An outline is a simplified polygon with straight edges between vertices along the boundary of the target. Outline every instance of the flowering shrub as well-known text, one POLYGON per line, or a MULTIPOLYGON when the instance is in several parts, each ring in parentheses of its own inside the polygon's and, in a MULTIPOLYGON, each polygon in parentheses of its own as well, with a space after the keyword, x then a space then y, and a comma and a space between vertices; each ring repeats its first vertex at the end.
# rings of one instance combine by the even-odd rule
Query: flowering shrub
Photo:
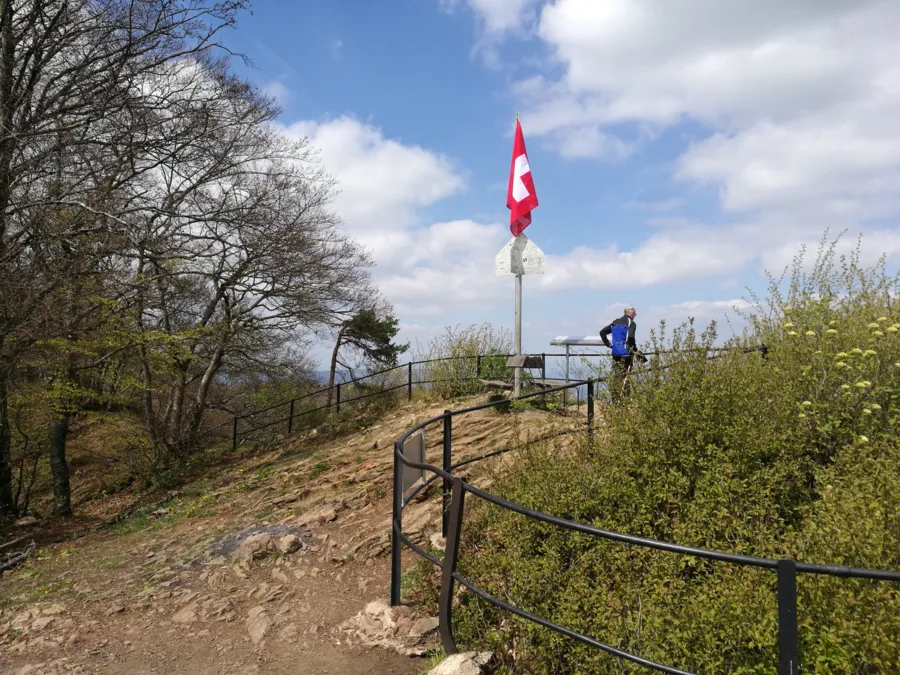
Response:
MULTIPOLYGON (((788 280, 772 280, 770 298, 749 312, 747 333, 729 343, 735 349, 708 360, 705 350, 717 342, 715 325, 700 334, 687 324, 670 335, 657 331, 654 347, 675 347, 648 376, 635 381, 630 401, 607 411, 592 443, 550 442, 523 450, 517 463, 495 477, 494 489, 506 498, 544 512, 614 530, 699 547, 760 556, 885 569, 900 569, 900 445, 896 433, 900 415, 900 314, 898 281, 880 265, 864 270, 854 255, 838 261, 827 247, 809 273, 799 257, 788 280), (741 349, 766 344, 767 356, 741 349)), ((634 547, 572 533, 472 500, 465 522, 461 571, 492 594, 560 624, 641 656, 699 673, 775 673, 777 669, 777 602, 775 573, 634 547)), ((808 673, 900 673, 900 584, 801 575, 798 588, 802 667, 808 673)), ((646 671, 538 626, 519 621, 467 594, 456 612, 457 634, 462 647, 489 645, 505 655, 505 666, 515 672, 618 673, 646 671)))

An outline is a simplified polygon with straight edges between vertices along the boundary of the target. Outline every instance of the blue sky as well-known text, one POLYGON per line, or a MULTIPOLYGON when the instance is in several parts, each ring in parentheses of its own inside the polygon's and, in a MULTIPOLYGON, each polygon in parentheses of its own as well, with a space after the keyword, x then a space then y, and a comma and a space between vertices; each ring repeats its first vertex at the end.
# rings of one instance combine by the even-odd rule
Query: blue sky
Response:
POLYGON ((556 334, 594 334, 628 303, 638 307, 640 333, 659 321, 722 319, 746 295, 745 288, 764 289, 763 269, 780 271, 803 244, 815 246, 825 230, 847 231, 846 248, 863 232, 867 257, 900 254, 900 29, 898 0, 757 0, 390 0, 309 0, 299 3, 258 0, 227 38, 228 46, 249 56, 255 67, 233 66, 281 102, 283 133, 309 139, 343 190, 334 205, 350 233, 373 251, 376 283, 397 310, 406 340, 424 340, 452 324, 490 323, 512 327, 513 280, 494 277, 494 257, 509 237, 505 199, 515 114, 520 113, 540 205, 526 234, 547 253, 547 274, 525 279, 525 349, 542 352, 556 334))

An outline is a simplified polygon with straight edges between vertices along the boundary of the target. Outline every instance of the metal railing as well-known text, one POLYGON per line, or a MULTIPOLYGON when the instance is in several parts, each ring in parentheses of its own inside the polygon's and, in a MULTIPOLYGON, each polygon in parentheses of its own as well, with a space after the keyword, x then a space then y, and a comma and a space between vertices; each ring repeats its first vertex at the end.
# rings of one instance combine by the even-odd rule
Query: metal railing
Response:
MULTIPOLYGON (((497 372, 507 373, 505 361, 511 354, 492 354, 456 356, 414 361, 334 384, 276 404, 248 412, 234 415, 229 420, 206 429, 206 433, 217 436, 222 440, 230 439, 232 448, 236 450, 240 442, 258 433, 281 425, 287 435, 316 426, 333 414, 340 414, 342 408, 354 403, 405 391, 408 402, 412 400, 415 389, 450 383, 471 383, 487 377, 496 377, 497 372), (430 365, 448 362, 462 363, 459 372, 470 373, 442 379, 431 379, 425 376, 430 365), (367 391, 372 386, 381 386, 377 391, 367 391), (385 387, 385 381, 397 383, 385 387), (308 402, 314 403, 309 407, 302 407, 308 402), (323 398, 327 402, 317 405, 323 398)), ((546 380, 549 371, 552 379, 569 382, 569 359, 574 358, 610 358, 610 352, 568 352, 561 353, 534 353, 527 356, 540 357, 543 364, 539 378, 546 380), (547 368, 550 359, 565 359, 565 367, 561 364, 555 369, 547 368)), ((750 349, 721 347, 701 350, 708 353, 721 354, 732 350, 761 351, 765 356, 765 346, 750 349)), ((645 353, 650 358, 671 353, 670 349, 645 353)), ((564 392, 564 406, 568 403, 565 393, 576 387, 568 387, 564 392)))
MULTIPOLYGON (((486 354, 480 355, 448 357, 410 362, 345 381, 266 407, 233 416, 230 420, 208 429, 207 433, 222 430, 222 436, 229 434, 233 449, 250 436, 281 425, 288 435, 322 422, 322 417, 340 413, 348 405, 378 397, 405 392, 407 400, 411 402, 415 390, 448 383, 472 383, 492 374, 495 378, 498 372, 507 373, 505 362, 510 354, 486 354), (430 379, 424 374, 429 365, 454 361, 464 364, 458 371, 463 374, 449 378, 430 379), (304 408, 304 404, 311 402, 319 403, 322 399, 329 402, 304 408), (368 387, 381 386, 377 391, 368 391, 368 387), (386 380, 391 386, 384 386, 386 380)), ((540 373, 541 379, 547 379, 548 359, 581 356, 590 358, 609 357, 609 353, 543 353, 530 355, 541 357, 543 364, 540 373)))
MULTIPOLYGON (((442 570, 438 617, 442 645, 447 654, 457 653, 452 627, 452 607, 455 583, 460 584, 489 604, 609 654, 656 671, 678 675, 695 674, 641 657, 564 627, 493 596, 457 571, 466 493, 532 519, 572 531, 624 544, 737 565, 773 570, 777 574, 778 640, 779 675, 797 675, 800 671, 798 621, 797 610, 797 573, 900 582, 900 571, 875 570, 834 565, 812 564, 786 559, 772 559, 696 548, 602 529, 546 514, 506 500, 479 488, 452 474, 460 466, 508 452, 514 448, 506 448, 460 462, 452 462, 452 430, 454 417, 490 407, 490 403, 454 411, 449 410, 408 430, 394 444, 391 589, 391 605, 400 605, 401 556, 403 544, 442 570), (446 544, 443 560, 438 559, 414 543, 402 530, 402 510, 421 490, 438 478, 442 480, 443 506, 444 510, 443 527, 446 544), (404 442, 413 434, 437 422, 443 426, 443 458, 441 467, 412 461, 403 455, 404 442), (402 472, 404 465, 434 474, 405 495, 403 491, 402 472)), ((585 434, 592 435, 596 382, 590 379, 519 397, 523 399, 582 386, 587 387, 587 413, 585 434)))

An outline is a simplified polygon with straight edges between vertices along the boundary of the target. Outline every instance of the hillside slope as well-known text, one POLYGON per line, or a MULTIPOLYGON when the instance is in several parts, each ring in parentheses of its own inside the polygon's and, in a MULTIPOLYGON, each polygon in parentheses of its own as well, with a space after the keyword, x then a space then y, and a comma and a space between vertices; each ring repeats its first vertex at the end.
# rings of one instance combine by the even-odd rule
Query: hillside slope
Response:
MULTIPOLYGON (((417 673, 423 663, 389 650, 359 645, 338 627, 373 600, 388 596, 391 463, 392 442, 411 425, 441 412, 445 406, 418 402, 387 415, 380 423, 346 438, 325 441, 313 435, 292 439, 275 452, 253 455, 225 469, 211 472, 182 489, 180 496, 115 524, 42 549, 39 555, 0 581, 0 661, 7 672, 201 673, 266 672, 417 673)), ((482 410, 454 420, 454 460, 480 454, 512 443, 546 420, 547 414, 530 410, 515 417, 482 410)), ((440 530, 438 490, 431 489, 405 511, 404 528, 422 542, 440 530)), ((429 461, 440 462, 440 432, 436 428, 426 436, 429 461)))

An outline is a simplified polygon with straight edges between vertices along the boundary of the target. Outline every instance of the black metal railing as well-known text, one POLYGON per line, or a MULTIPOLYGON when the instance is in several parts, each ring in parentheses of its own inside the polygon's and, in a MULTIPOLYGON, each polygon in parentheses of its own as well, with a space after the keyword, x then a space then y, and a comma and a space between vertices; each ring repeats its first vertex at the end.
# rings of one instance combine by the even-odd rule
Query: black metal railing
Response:
MULTIPOLYGON (((533 519, 572 531, 630 545, 731 564, 772 570, 776 573, 778 617, 778 675, 796 675, 800 672, 799 641, 797 606, 797 573, 900 582, 900 571, 875 570, 834 565, 811 564, 787 559, 778 560, 690 547, 602 529, 539 512, 501 498, 464 481, 453 473, 458 467, 511 451, 512 447, 494 451, 485 455, 454 463, 452 459, 452 430, 454 417, 490 407, 491 402, 456 411, 449 410, 408 430, 394 445, 391 589, 391 605, 400 605, 401 556, 403 544, 442 570, 438 612, 440 636, 444 650, 449 654, 457 653, 452 627, 452 607, 455 583, 460 584, 488 603, 524 619, 625 660, 662 672, 678 675, 695 675, 689 672, 635 655, 564 627, 493 596, 457 571, 466 493, 470 494, 494 505, 533 519), (416 545, 402 530, 402 509, 430 483, 438 478, 442 479, 444 516, 442 529, 447 541, 442 561, 416 545), (413 434, 437 422, 443 426, 443 454, 441 467, 412 461, 403 455, 404 442, 413 434), (404 494, 402 480, 403 465, 434 474, 404 494)), ((524 399, 583 386, 587 389, 587 412, 584 431, 589 436, 592 432, 596 381, 589 379, 519 397, 524 399)), ((575 430, 565 430, 557 433, 571 433, 575 430)))
MULTIPOLYGON (((456 356, 414 361, 341 382, 262 408, 232 416, 226 421, 206 429, 208 435, 223 440, 229 439, 234 450, 243 441, 261 432, 281 426, 287 435, 319 425, 332 415, 339 415, 348 405, 385 396, 406 393, 407 400, 411 402, 415 390, 450 384, 460 385, 476 383, 480 380, 507 376, 509 369, 505 366, 509 354, 490 353, 481 355, 456 356), (449 362, 457 362, 453 377, 440 378, 428 377, 430 366, 449 362)), ((547 380, 549 371, 551 380, 568 381, 567 369, 560 364, 553 368, 548 368, 549 359, 609 358, 611 353, 585 352, 553 353, 528 354, 541 359, 540 379, 547 380)), ((693 350, 718 355, 735 350, 747 352, 760 351, 765 355, 765 347, 743 348, 723 347, 693 350)), ((675 352, 670 349, 645 353, 650 359, 675 352)), ((572 389, 580 396, 584 384, 566 388, 566 392, 572 389)))
MULTIPOLYGON (((223 441, 228 437, 234 450, 244 440, 260 432, 277 427, 283 428, 288 435, 319 424, 332 414, 337 415, 349 405, 378 397, 405 394, 408 401, 412 400, 415 390, 449 384, 477 383, 481 379, 497 378, 499 373, 505 374, 511 370, 506 367, 506 360, 510 354, 490 354, 448 357, 410 362, 345 381, 250 412, 233 415, 229 420, 207 429, 207 433, 220 436, 223 441), (455 361, 460 364, 452 377, 438 378, 428 376, 428 366, 455 361)), ((552 358, 609 357, 609 353, 544 353, 530 355, 541 357, 543 365, 540 371, 540 379, 547 380, 548 360, 552 358)), ((558 379, 563 379, 560 371, 558 379)))

